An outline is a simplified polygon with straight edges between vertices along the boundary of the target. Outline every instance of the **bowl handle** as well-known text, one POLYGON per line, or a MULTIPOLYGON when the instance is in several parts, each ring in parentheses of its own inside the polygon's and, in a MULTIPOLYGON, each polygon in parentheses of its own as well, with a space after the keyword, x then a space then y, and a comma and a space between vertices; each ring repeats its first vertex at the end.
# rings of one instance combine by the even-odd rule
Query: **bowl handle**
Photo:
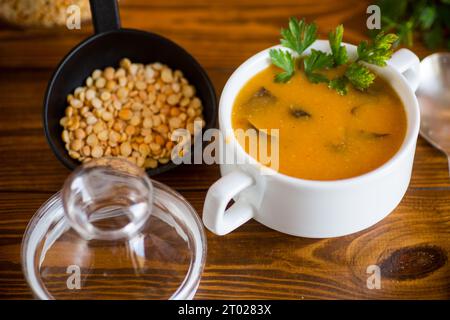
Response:
POLYGON ((90 0, 90 5, 95 33, 99 34, 108 31, 120 29, 121 25, 120 22, 120 18, 117 0, 90 0))
POLYGON ((402 74, 407 81, 409 85, 414 92, 416 91, 419 85, 420 77, 419 79, 420 60, 412 51, 403 48, 394 53, 391 58, 387 63, 397 71, 402 74))
POLYGON ((241 197, 231 206, 227 210, 226 207, 229 202, 241 192, 251 186, 255 184, 253 178, 249 175, 240 170, 236 170, 222 177, 211 186, 207 193, 203 210, 203 221, 206 227, 214 233, 218 235, 224 235, 229 233, 249 220, 254 216, 255 210, 253 206, 248 201, 241 197))

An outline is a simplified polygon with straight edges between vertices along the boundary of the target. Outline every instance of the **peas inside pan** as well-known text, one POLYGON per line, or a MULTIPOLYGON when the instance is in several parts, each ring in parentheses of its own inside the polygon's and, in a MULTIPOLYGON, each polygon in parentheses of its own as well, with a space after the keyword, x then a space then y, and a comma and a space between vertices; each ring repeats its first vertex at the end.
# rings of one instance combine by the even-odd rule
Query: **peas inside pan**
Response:
MULTIPOLYGON (((215 125, 217 106, 216 98, 213 86, 205 71, 200 65, 187 51, 168 39, 153 33, 138 30, 121 28, 117 0, 90 0, 95 34, 82 42, 77 46, 61 61, 49 83, 45 96, 43 118, 45 132, 49 145, 59 160, 69 169, 73 169, 81 163, 77 160, 72 159, 68 154, 61 136, 62 128, 59 122, 63 116, 67 103, 67 95, 73 92, 75 88, 84 85, 85 81, 95 69, 103 69, 109 66, 117 66, 122 58, 126 57, 135 62, 146 64, 156 62, 160 62, 175 70, 181 70, 185 76, 196 89, 197 95, 203 103, 203 115, 205 122, 204 130, 211 128, 215 125)), ((172 162, 147 170, 149 176, 164 172, 177 166, 172 162)), ((201 139, 200 135, 197 139, 201 139)))

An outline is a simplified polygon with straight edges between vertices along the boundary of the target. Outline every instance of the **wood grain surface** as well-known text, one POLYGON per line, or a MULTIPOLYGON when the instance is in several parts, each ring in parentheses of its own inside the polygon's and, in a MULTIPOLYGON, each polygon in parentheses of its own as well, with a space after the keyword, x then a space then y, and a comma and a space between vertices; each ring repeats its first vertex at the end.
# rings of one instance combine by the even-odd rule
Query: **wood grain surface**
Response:
MULTIPOLYGON (((318 240, 293 237, 272 231, 253 220, 227 236, 219 237, 207 231, 208 251, 206 266, 196 298, 205 299, 450 299, 450 184, 446 157, 419 138, 411 184, 405 197, 397 209, 383 221, 365 231, 344 237, 318 240), (372 264, 380 265, 382 276, 381 289, 368 290, 366 268, 372 264)), ((34 29, 24 30, 0 24, 0 299, 30 299, 32 295, 22 275, 20 260, 20 245, 25 228, 29 220, 42 203, 60 188, 69 171, 62 166, 50 151, 44 137, 41 118, 43 96, 47 82, 59 60, 75 45, 93 32, 91 26, 86 22, 79 31, 34 29)), ((171 38, 192 53, 206 69, 213 81, 218 94, 235 68, 255 53, 278 42, 280 27, 285 25, 288 17, 295 15, 318 23, 322 36, 339 23, 346 26, 344 41, 354 43, 366 37, 365 11, 369 2, 356 0, 275 0, 271 1, 249 0, 151 0, 120 0, 123 26, 156 32, 171 38)), ((194 165, 181 167, 155 178, 177 190, 191 202, 200 215, 207 189, 219 176, 218 166, 194 165)), ((418 43, 413 49, 421 58, 430 53, 418 43)))

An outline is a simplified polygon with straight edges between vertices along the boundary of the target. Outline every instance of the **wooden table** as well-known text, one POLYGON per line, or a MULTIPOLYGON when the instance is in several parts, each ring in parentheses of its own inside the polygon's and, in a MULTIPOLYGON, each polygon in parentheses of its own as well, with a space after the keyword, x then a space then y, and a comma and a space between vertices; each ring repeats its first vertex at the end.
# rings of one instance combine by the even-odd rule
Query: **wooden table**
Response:
MULTIPOLYGON (((293 237, 276 232, 252 221, 227 236, 220 237, 208 232, 208 253, 206 267, 196 299, 232 298, 281 299, 450 299, 450 186, 446 158, 420 138, 418 143, 411 185, 400 206, 386 219, 367 230, 345 237, 318 240, 293 237), (382 273, 382 289, 368 289, 366 285, 368 265, 380 265, 382 273)), ((20 261, 20 245, 23 233, 28 221, 41 204, 60 188, 69 171, 60 164, 50 150, 44 137, 41 119, 43 94, 53 69, 68 50, 93 32, 87 23, 79 31, 57 30, 18 30, 1 24, 0 32, 0 298, 13 299, 27 299, 32 297, 22 275, 20 261)), ((180 0, 124 0, 120 2, 123 26, 154 31, 172 39, 190 51, 207 70, 215 85, 218 95, 235 68, 253 54, 278 42, 280 26, 285 26, 288 18, 293 15, 317 21, 322 36, 339 23, 346 25, 345 41, 354 43, 365 37, 365 22, 367 3, 357 0, 340 1, 294 0, 261 1, 257 0, 190 0, 189 4, 180 0)), ((200 214, 207 189, 219 176, 218 166, 194 165, 179 168, 155 178, 176 189, 190 201, 200 214)), ((417 45, 415 52, 422 57, 428 53, 417 45)))

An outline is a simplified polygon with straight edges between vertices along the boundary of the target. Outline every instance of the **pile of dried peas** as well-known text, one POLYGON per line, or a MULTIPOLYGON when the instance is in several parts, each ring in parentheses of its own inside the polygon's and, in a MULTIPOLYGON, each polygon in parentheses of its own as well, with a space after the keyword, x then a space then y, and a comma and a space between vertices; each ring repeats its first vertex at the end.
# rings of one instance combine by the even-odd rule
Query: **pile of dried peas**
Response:
POLYGON ((169 163, 174 143, 171 139, 173 131, 180 128, 187 129, 192 136, 194 132, 194 122, 199 121, 204 126, 201 101, 196 95, 195 89, 188 81, 179 70, 174 71, 167 66, 160 63, 154 63, 146 65, 135 63, 126 58, 120 61, 120 68, 107 67, 103 70, 95 70, 86 80, 86 85, 78 88, 67 97, 68 106, 65 111, 65 116, 59 121, 63 129, 62 138, 70 156, 82 162, 87 162, 94 158, 100 158, 104 156, 115 156, 125 158, 141 167, 148 168, 155 168, 160 164, 169 163))

